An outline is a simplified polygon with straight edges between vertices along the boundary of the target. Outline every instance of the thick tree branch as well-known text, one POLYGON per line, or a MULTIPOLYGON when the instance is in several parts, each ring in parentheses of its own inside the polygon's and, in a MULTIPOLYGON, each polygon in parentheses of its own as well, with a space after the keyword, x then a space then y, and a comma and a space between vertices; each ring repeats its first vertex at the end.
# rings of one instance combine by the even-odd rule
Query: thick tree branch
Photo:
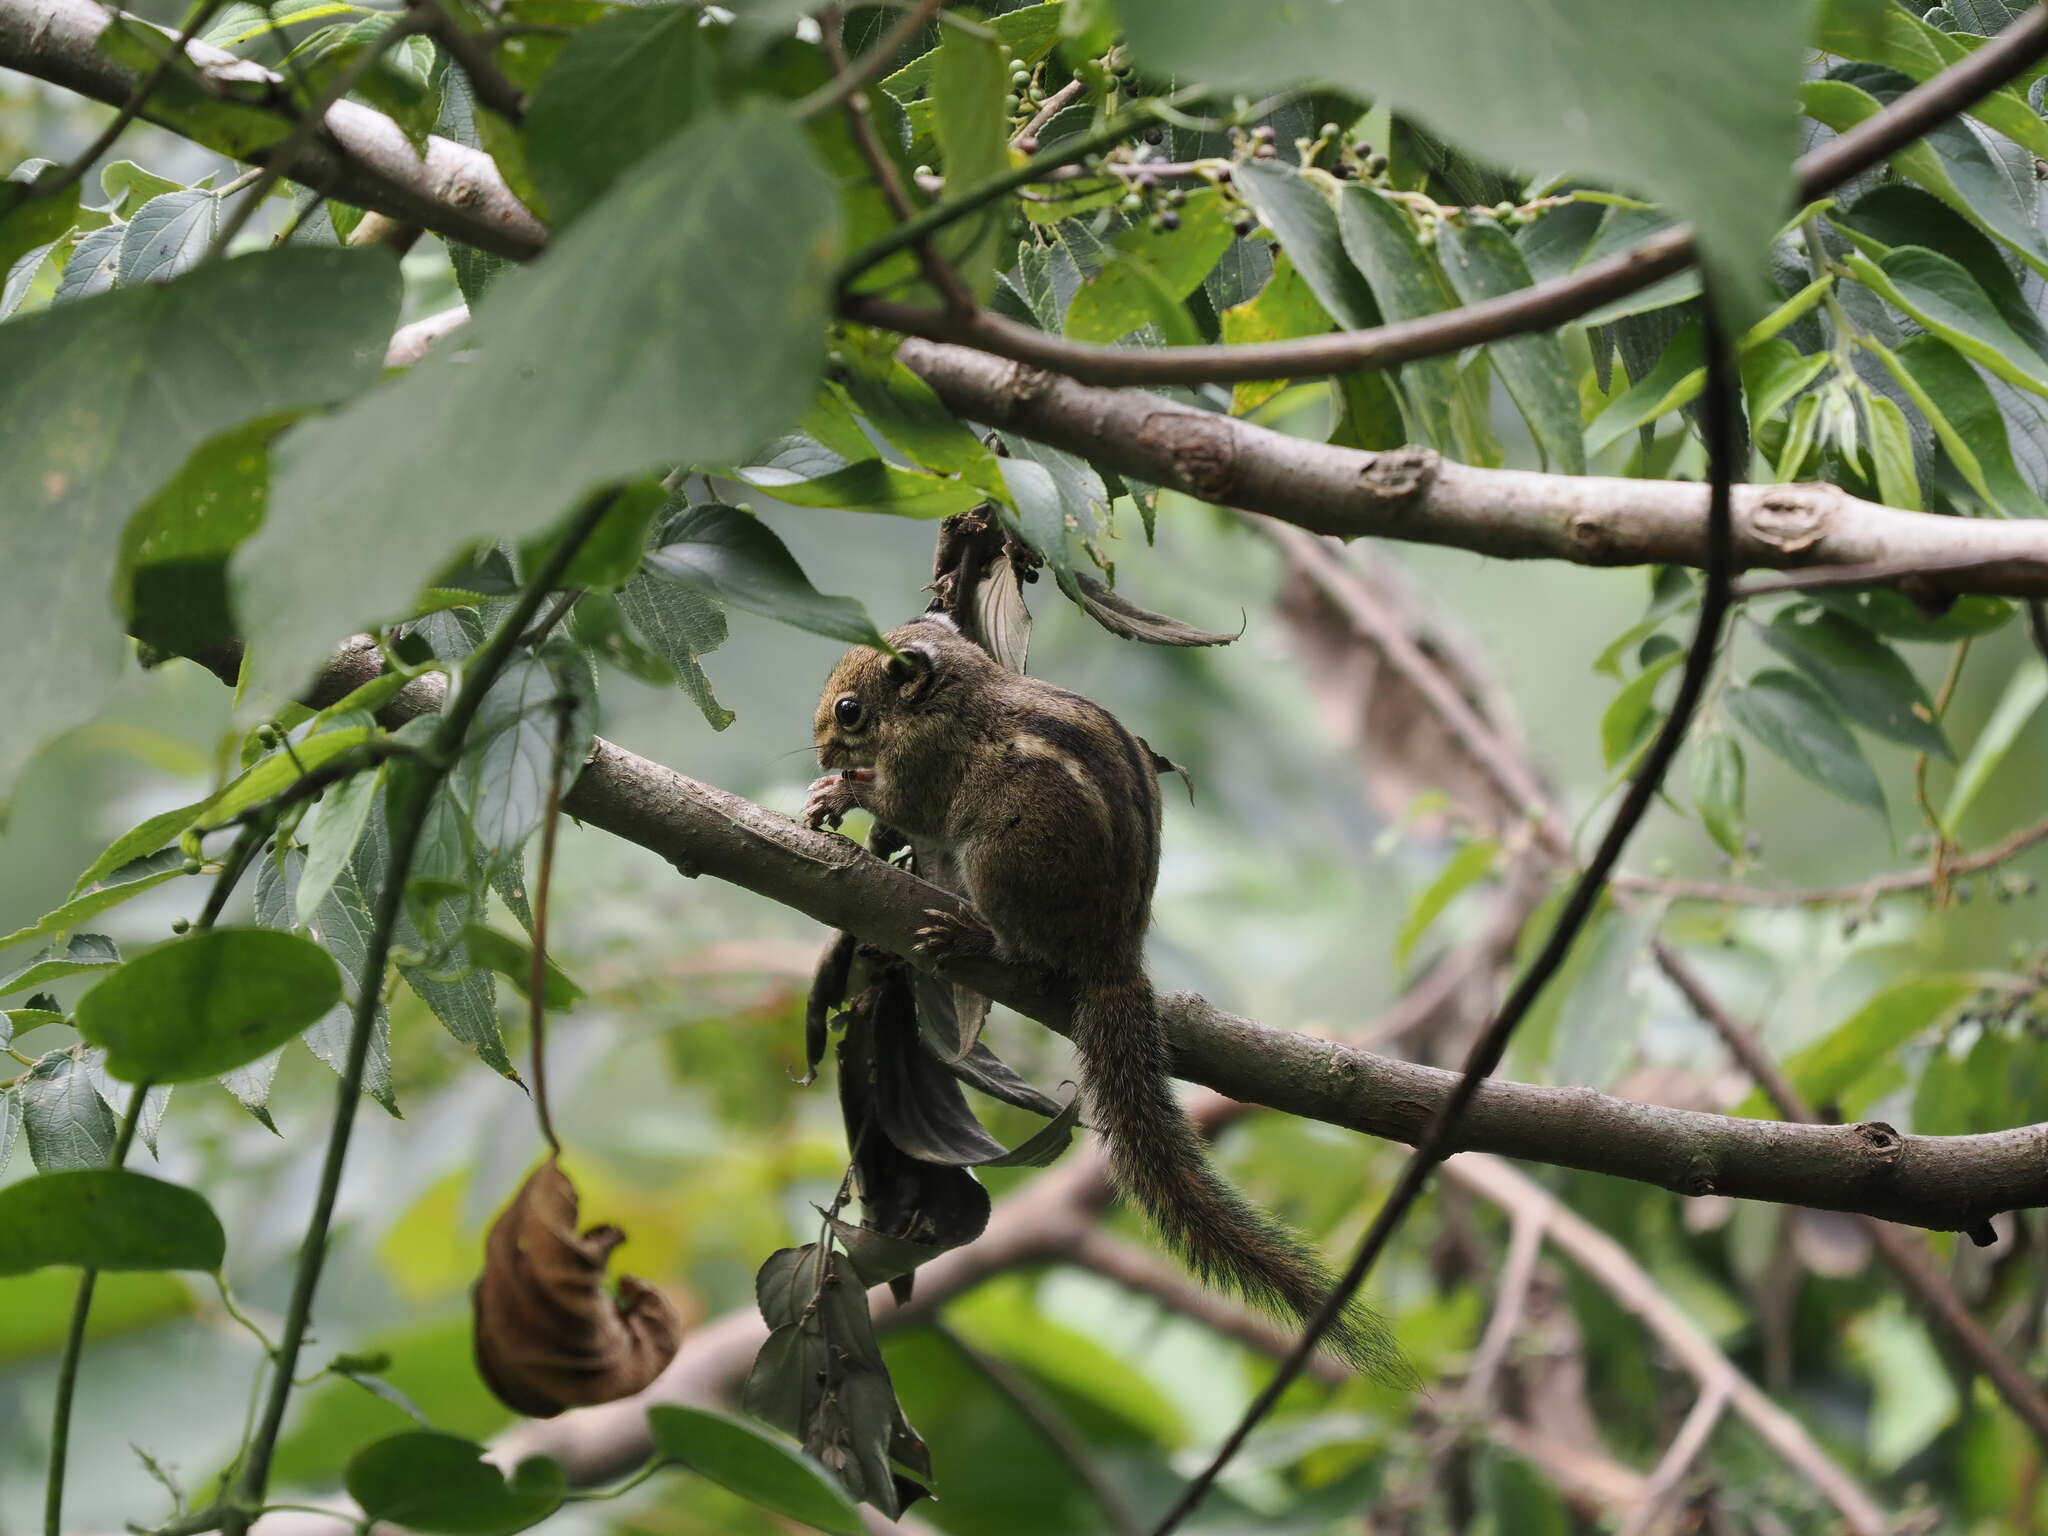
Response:
MULTIPOLYGON (((286 172, 292 179, 327 194, 500 255, 522 260, 536 254, 546 242, 547 230, 512 194, 489 156, 444 139, 431 137, 417 153, 391 118, 344 100, 329 108, 321 132, 294 154, 286 172)), ((102 55, 95 44, 117 14, 88 0, 0 0, 0 65, 118 106, 134 91, 139 75, 102 55)), ((171 104, 162 95, 139 115, 226 155, 258 165, 267 164, 266 150, 241 143, 236 129, 222 127, 222 119, 171 104)), ((205 80, 212 71, 235 82, 238 94, 268 81, 284 128, 291 121, 283 78, 216 48, 194 42, 186 50, 205 80)))
MULTIPOLYGON (((1638 1104, 1585 1090, 1495 1081, 1484 1086, 1459 1124, 1454 1146, 1611 1174, 1690 1194, 1714 1193, 1865 1214, 1941 1230, 1968 1229, 2005 1210, 2048 1204, 2048 1124, 1962 1137, 1904 1136, 1882 1123, 1836 1126, 1759 1121, 1638 1104)), ((686 873, 725 879, 899 954, 909 954, 928 909, 958 907, 957 899, 833 834, 811 832, 792 820, 600 740, 563 807, 579 820, 656 852, 686 873)), ((1394 1140, 1412 1143, 1453 1088, 1459 1075, 1264 1027, 1184 992, 1161 998, 1181 1076, 1242 1100, 1394 1140)), ((1021 970, 990 963, 961 968, 960 980, 1061 1032, 1068 1027, 1069 998, 1021 970)), ((341 653, 326 671, 316 697, 328 703, 376 674, 381 657, 365 640, 341 653)), ((395 702, 394 718, 438 707, 438 688, 416 684, 395 702)))
MULTIPOLYGON (((1085 456, 1096 463, 1219 505, 1242 507, 1313 531, 1348 538, 1370 536, 1452 546, 1507 559, 1553 559, 1598 566, 1656 563, 1704 566, 1707 487, 1694 482, 1565 476, 1464 466, 1414 445, 1375 453, 1296 438, 1228 416, 1178 405, 1149 393, 1087 386, 962 347, 911 339, 896 355, 930 384, 953 413, 1085 456)), ((1926 582, 1939 590, 2025 595, 2048 592, 2048 523, 1945 518, 1881 506, 1824 483, 1735 488, 1735 551, 1738 568, 1870 565, 1933 571, 1926 582)))

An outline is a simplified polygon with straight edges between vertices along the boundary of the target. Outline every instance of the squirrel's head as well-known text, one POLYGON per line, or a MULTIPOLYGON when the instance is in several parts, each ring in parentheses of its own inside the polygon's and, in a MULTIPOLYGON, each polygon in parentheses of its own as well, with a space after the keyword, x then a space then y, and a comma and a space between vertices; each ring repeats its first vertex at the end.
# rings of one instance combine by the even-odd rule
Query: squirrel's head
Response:
POLYGON ((938 741, 958 724, 962 690, 1000 671, 998 665, 942 615, 930 615, 892 630, 884 637, 896 655, 860 645, 845 652, 827 680, 813 721, 819 765, 827 771, 874 767, 881 761, 938 741))

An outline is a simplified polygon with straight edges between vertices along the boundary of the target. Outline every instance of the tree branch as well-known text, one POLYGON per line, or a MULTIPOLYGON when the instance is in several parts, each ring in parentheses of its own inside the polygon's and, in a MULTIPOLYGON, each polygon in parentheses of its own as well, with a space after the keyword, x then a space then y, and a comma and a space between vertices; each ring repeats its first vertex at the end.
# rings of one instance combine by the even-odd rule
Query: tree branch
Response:
MULTIPOLYGON (((331 196, 515 260, 535 256, 547 240, 546 228, 515 198, 487 154, 432 136, 417 153, 391 118, 351 102, 340 101, 324 117, 324 130, 293 155, 285 172, 294 180, 331 196)), ((97 40, 119 15, 88 0, 0 0, 0 68, 10 68, 117 107, 134 92, 140 76, 97 51, 97 40)), ((233 158, 262 166, 276 145, 252 147, 220 120, 176 104, 159 95, 139 115, 233 158)), ((218 49, 194 42, 185 50, 203 80, 232 78, 239 90, 267 82, 283 128, 290 123, 283 77, 218 49)))
MULTIPOLYGON (((1214 504, 1243 507, 1313 531, 1348 538, 1370 536, 1458 547, 1498 558, 1559 560, 1594 566, 1665 563, 1702 567, 1706 560, 1706 485, 1465 467, 1415 445, 1374 453, 1308 441, 1217 413, 1181 406, 1148 393, 1080 384, 962 347, 911 339, 896 356, 931 385, 953 414, 1011 431, 1214 504)), ((1830 484, 1736 487, 1735 550, 1737 568, 1862 565, 1942 569, 1928 583, 1943 590, 2025 595, 2048 592, 2048 523, 1932 517, 1864 501, 1830 484)))
MULTIPOLYGON (((1969 1136, 1906 1136, 1877 1121, 1853 1126, 1795 1125, 1642 1105, 1585 1090, 1496 1081, 1483 1086, 1458 1126, 1453 1146, 1615 1175, 1689 1194, 1714 1193, 1865 1214, 1938 1230, 1968 1229, 2006 1210, 2048 1204, 2048 1124, 1969 1136)), ((810 831, 785 817, 600 740, 562 807, 577 819, 656 852, 690 876, 709 874, 781 902, 830 927, 908 956, 929 908, 958 909, 959 899, 872 856, 843 836, 810 831)), ((1413 1142, 1454 1087, 1459 1075, 1260 1025, 1225 1012, 1192 993, 1160 998, 1180 1076, 1242 1100, 1392 1140, 1413 1142)), ((1019 969, 988 961, 960 969, 965 984, 1064 1033, 1071 1000, 1019 969)), ((377 673, 382 657, 365 638, 334 658, 313 698, 329 703, 377 673)), ((388 717, 405 718, 439 707, 438 681, 425 678, 398 696, 388 717)))

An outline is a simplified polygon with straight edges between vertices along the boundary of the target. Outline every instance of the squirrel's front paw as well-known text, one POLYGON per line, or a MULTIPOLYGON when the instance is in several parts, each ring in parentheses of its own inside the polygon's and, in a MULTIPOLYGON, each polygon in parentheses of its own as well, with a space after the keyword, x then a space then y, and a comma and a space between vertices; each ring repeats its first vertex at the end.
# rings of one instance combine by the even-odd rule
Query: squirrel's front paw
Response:
POLYGON ((810 784, 802 819, 807 826, 816 829, 828 824, 837 829, 847 812, 860 807, 854 793, 855 784, 871 779, 872 774, 864 770, 850 770, 821 777, 810 784))
POLYGON ((993 954, 995 949, 995 935, 976 915, 927 908, 926 916, 932 921, 918 929, 914 949, 919 957, 935 968, 954 962, 983 958, 993 954))

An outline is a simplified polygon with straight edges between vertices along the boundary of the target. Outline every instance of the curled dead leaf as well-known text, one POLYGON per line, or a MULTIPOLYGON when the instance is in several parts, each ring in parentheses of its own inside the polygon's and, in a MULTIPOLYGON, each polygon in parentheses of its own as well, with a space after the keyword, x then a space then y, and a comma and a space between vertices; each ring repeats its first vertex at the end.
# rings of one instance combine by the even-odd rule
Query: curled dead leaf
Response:
POLYGON ((665 1368, 676 1352, 684 1323, 674 1303, 658 1289, 631 1276, 620 1275, 616 1299, 605 1287, 609 1254, 626 1239, 619 1227, 600 1224, 579 1235, 577 1191, 551 1157, 536 1168, 492 1227, 486 1242, 485 1267, 473 1291, 475 1358, 484 1381, 504 1404, 529 1417, 548 1418, 570 1408, 614 1401, 644 1389, 665 1368))

